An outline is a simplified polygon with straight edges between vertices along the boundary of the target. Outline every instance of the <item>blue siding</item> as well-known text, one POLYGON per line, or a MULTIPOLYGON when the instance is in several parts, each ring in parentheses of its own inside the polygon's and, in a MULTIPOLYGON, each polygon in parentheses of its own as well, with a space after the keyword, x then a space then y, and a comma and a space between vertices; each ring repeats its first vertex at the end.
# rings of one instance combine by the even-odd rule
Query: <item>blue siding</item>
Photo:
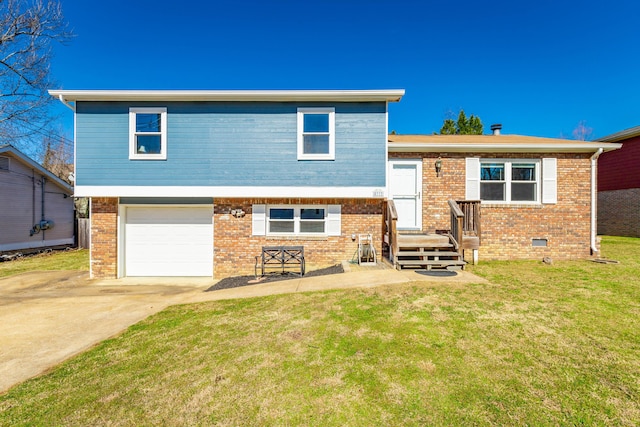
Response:
POLYGON ((142 186, 350 186, 385 187, 386 134, 386 103, 269 103, 179 102, 165 103, 78 102, 76 108, 76 185, 142 186), (297 161, 297 107, 333 106, 336 112, 336 152, 334 161, 297 161), (129 107, 158 106, 167 107, 168 140, 167 159, 158 161, 129 160, 129 107))

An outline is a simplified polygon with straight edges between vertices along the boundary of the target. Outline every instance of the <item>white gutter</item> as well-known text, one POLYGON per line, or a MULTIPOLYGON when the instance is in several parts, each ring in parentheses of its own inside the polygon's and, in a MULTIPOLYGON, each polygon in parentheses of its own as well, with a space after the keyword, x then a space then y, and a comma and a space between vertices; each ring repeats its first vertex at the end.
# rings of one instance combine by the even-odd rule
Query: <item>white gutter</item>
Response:
POLYGON ((591 227, 591 249, 592 255, 596 254, 599 252, 596 245, 597 227, 597 161, 598 157, 602 154, 604 148, 599 148, 591 157, 591 227))
POLYGON ((60 93, 58 97, 58 98, 62 103, 73 111, 75 112, 75 107, 68 102, 67 102, 62 93, 60 93))
POLYGON ((377 101, 398 102, 406 92, 402 89, 383 89, 381 90, 49 90, 50 95, 58 97, 62 95, 66 100, 75 101, 215 101, 262 101, 266 102, 283 101, 320 101, 343 102, 377 101))
MULTIPOLYGON (((448 142, 434 143, 413 143, 389 142, 388 147, 389 152, 457 152, 461 153, 478 152, 507 152, 511 153, 518 152, 526 153, 537 152, 545 153, 556 152, 566 152, 570 153, 585 152, 593 152, 594 148, 609 151, 621 148, 622 144, 599 142, 532 142, 528 143, 514 142, 510 142, 469 143, 448 142)), ((506 139, 506 137, 502 136, 500 138, 506 139)))

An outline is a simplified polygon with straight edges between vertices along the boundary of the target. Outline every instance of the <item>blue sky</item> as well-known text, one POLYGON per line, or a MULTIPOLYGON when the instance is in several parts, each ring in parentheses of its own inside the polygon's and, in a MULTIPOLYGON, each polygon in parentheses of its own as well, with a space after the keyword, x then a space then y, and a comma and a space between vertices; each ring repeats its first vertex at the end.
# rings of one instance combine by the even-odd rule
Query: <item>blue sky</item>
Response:
MULTIPOLYGON (((582 120, 593 129, 593 139, 640 124, 640 34, 637 30, 640 2, 634 0, 586 1, 539 0, 529 1, 333 0, 212 0, 208 1, 116 0, 104 1, 62 0, 64 14, 77 37, 68 45, 56 46, 52 72, 63 89, 406 89, 405 98, 389 107, 389 129, 404 134, 438 132, 444 119, 461 110, 481 117, 487 134, 491 123, 503 123, 503 133, 572 138, 572 131, 582 120)), ((70 128, 71 113, 60 106, 66 129, 70 128)))

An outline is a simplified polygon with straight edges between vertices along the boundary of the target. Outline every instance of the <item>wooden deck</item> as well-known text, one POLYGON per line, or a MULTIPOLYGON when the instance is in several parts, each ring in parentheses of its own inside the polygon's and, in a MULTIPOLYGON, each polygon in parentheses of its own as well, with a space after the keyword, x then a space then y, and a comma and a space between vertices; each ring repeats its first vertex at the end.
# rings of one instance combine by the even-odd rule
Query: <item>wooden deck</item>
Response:
POLYGON ((459 269, 463 267, 465 263, 461 255, 454 246, 449 235, 435 234, 426 233, 424 234, 397 234, 397 250, 393 261, 396 268, 424 268, 430 270, 434 268, 459 269))
POLYGON ((450 242, 448 235, 433 234, 397 234, 398 246, 403 247, 450 247, 450 242))
POLYGON ((383 211, 383 255, 397 268, 409 267, 416 268, 439 268, 456 269, 463 268, 466 263, 464 254, 465 250, 473 250, 473 263, 477 264, 478 250, 481 244, 480 213, 480 201, 461 201, 449 200, 451 224, 450 229, 441 231, 447 234, 426 233, 418 231, 401 231, 397 229, 398 214, 393 201, 388 200, 383 211))

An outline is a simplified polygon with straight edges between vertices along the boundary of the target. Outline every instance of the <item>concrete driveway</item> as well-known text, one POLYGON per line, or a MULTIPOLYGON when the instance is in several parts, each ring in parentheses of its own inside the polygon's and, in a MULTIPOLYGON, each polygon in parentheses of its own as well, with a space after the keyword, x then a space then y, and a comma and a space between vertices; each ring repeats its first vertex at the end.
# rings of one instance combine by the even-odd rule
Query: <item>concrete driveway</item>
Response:
POLYGON ((139 282, 89 280, 88 272, 68 271, 32 272, 0 279, 0 393, 27 379, 40 374, 74 355, 78 354, 104 340, 118 334, 131 325, 171 305, 183 302, 191 295, 198 294, 215 282, 211 279, 182 279, 163 282, 156 280, 154 284, 139 282), (171 285, 178 282, 181 286, 171 285))
POLYGON ((461 271, 451 277, 430 277, 421 272, 389 269, 362 269, 341 274, 338 281, 335 276, 321 276, 258 284, 210 292, 203 292, 217 281, 209 278, 129 278, 114 280, 90 280, 87 272, 70 271, 32 272, 0 279, 0 393, 7 391, 12 386, 45 372, 63 361, 92 347, 104 340, 117 335, 130 326, 171 305, 183 303, 199 302, 331 289, 364 288, 417 281, 448 286, 487 282, 468 272, 461 271))

